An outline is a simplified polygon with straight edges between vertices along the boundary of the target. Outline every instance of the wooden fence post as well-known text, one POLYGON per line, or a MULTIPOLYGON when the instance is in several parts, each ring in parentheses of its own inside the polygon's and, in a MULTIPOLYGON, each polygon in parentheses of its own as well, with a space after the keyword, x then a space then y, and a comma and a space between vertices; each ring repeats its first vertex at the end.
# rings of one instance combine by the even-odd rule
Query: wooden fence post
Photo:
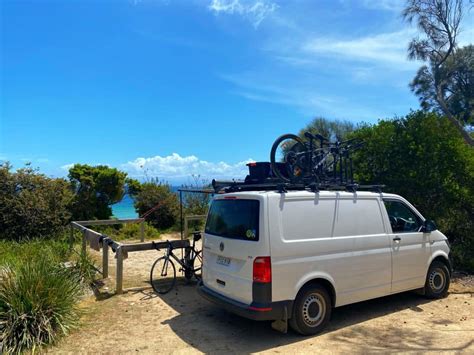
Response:
POLYGON ((144 224, 144 220, 142 220, 140 224, 140 241, 143 242, 144 242, 144 231, 145 233, 144 229, 145 225, 144 224))
POLYGON ((102 253, 103 251, 102 260, 102 274, 104 279, 106 279, 108 276, 108 246, 106 242, 105 244, 103 240, 102 245, 102 253))
POLYGON ((122 246, 121 246, 117 249, 116 254, 117 259, 116 266, 116 294, 122 294, 123 292, 123 253, 122 246))

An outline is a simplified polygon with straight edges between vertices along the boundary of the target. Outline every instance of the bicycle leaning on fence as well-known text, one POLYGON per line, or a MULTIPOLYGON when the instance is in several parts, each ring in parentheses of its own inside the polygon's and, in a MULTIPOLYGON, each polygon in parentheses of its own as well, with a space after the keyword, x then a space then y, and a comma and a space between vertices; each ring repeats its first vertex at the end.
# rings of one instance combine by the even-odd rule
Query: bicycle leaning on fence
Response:
POLYGON ((190 280, 194 277, 198 282, 201 278, 202 256, 202 251, 196 249, 196 242, 201 239, 201 234, 198 232, 193 233, 193 240, 192 244, 184 247, 184 258, 178 258, 173 252, 173 250, 182 248, 173 247, 173 243, 167 240, 167 245, 165 255, 157 259, 152 266, 150 273, 150 282, 155 292, 161 294, 165 294, 172 290, 176 283, 176 269, 172 259, 180 266, 179 272, 184 272, 185 279, 190 280))

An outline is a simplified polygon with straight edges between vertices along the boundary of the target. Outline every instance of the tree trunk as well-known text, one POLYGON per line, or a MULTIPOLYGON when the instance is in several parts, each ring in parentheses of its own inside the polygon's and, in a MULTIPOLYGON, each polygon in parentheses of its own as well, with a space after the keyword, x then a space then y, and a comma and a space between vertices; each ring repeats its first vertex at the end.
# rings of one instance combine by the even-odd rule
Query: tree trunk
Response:
POLYGON ((457 129, 461 134, 465 142, 472 147, 474 147, 474 140, 470 135, 464 128, 464 127, 459 120, 455 118, 449 110, 442 94, 441 88, 439 86, 437 89, 437 100, 441 108, 448 119, 457 129))

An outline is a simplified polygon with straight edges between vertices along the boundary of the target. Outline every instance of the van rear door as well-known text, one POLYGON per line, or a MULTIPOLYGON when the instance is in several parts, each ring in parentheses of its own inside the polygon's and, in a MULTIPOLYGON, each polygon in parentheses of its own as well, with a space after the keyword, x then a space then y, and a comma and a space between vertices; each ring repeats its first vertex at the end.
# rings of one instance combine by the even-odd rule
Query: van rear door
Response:
POLYGON ((262 195, 238 194, 229 194, 214 198, 209 211, 205 229, 203 255, 203 281, 204 285, 223 295, 240 302, 250 304, 253 299, 252 293, 253 281, 253 263, 256 256, 269 256, 269 244, 264 214, 266 198, 262 195))

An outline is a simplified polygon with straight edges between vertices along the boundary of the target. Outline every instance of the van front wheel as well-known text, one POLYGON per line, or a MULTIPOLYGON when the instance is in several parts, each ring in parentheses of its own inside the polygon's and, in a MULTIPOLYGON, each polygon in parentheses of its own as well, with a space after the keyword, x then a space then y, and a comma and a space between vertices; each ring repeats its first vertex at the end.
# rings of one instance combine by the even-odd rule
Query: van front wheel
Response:
POLYGON ((449 288, 450 280, 450 274, 448 269, 445 264, 437 261, 434 261, 429 268, 425 285, 425 295, 429 298, 442 298, 446 296, 449 288))
POLYGON ((293 330, 303 335, 313 335, 321 332, 326 326, 330 319, 332 308, 330 297, 326 289, 320 285, 310 285, 305 287, 299 292, 294 304, 292 316, 290 320, 290 325, 293 330))

